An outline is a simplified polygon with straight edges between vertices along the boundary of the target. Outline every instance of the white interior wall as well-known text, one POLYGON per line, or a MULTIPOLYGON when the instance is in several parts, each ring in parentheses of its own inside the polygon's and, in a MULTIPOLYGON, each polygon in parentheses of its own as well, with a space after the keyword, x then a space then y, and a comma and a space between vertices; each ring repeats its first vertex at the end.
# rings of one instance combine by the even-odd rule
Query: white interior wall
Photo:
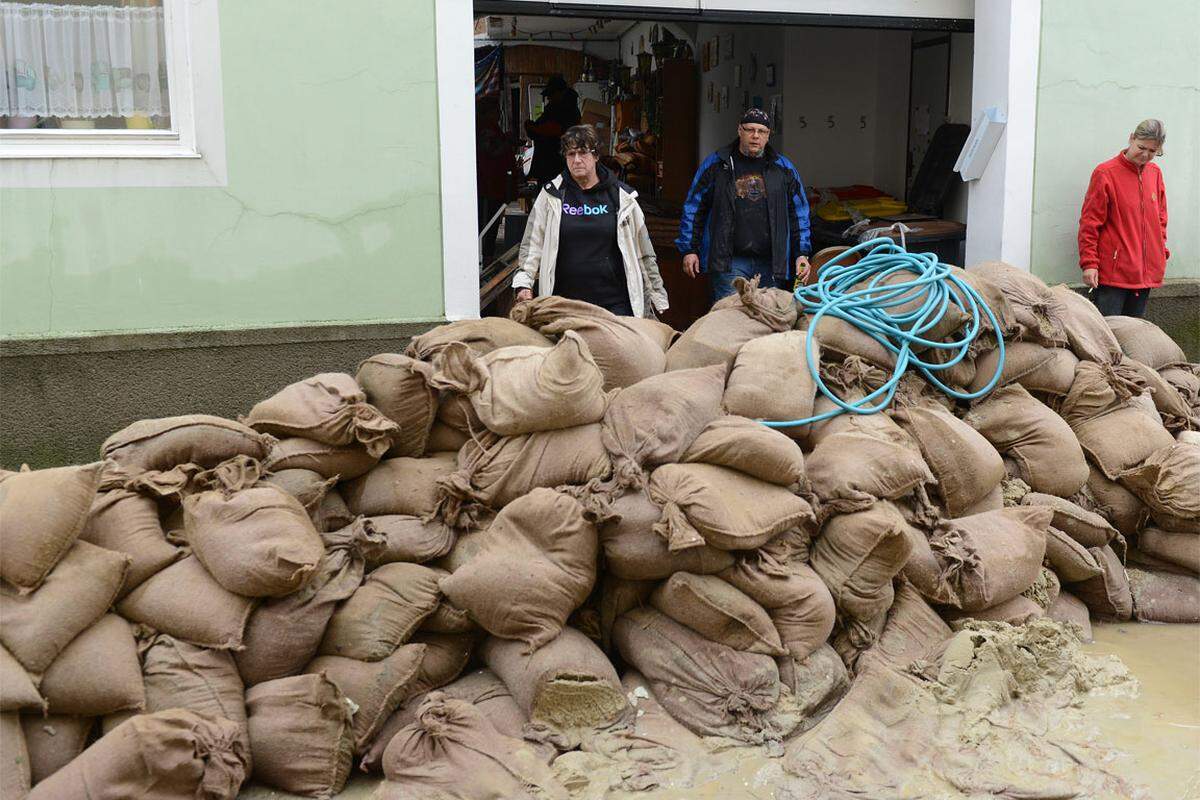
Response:
MULTIPOLYGON (((949 122, 971 125, 972 76, 974 49, 974 35, 965 33, 952 34, 949 94, 949 122)), ((945 218, 963 223, 967 222, 967 200, 970 188, 956 176, 948 196, 944 212, 945 218)))
MULTIPOLYGON (((705 41, 714 39, 724 42, 723 37, 733 34, 733 58, 726 58, 723 52, 716 67, 700 74, 700 113, 698 122, 700 159, 704 158, 714 150, 729 143, 736 137, 738 121, 742 115, 742 92, 749 92, 752 104, 755 96, 762 97, 762 107, 769 110, 770 95, 784 92, 785 81, 784 60, 784 30, 781 26, 714 24, 699 24, 696 36, 696 50, 699 61, 705 41), (718 113, 708 99, 709 83, 716 94, 724 86, 728 87, 729 107, 723 106, 718 113), (775 64, 776 84, 773 89, 765 84, 768 64, 775 64), (735 86, 735 65, 741 64, 742 86, 735 86), (752 81, 751 76, 751 55, 757 60, 757 71, 752 81)), ((786 139, 786 130, 772 136, 771 145, 780 149, 786 139)))

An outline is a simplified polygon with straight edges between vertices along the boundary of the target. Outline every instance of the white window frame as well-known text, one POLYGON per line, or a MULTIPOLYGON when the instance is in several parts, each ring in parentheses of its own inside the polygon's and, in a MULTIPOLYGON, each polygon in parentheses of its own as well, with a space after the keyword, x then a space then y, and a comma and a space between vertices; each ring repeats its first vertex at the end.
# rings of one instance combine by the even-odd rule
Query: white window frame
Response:
POLYGON ((168 64, 168 85, 172 130, 0 129, 0 185, 17 188, 132 186, 227 186, 217 0, 163 0, 165 35, 168 64))

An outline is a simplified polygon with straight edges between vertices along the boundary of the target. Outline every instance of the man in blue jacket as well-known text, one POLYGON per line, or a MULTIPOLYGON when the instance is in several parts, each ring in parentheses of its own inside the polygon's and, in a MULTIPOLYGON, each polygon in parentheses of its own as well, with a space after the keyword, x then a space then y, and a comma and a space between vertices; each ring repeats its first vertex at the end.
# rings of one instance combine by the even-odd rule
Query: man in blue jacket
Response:
POLYGON ((713 153, 699 166, 684 206, 676 247, 684 255, 683 268, 691 278, 706 270, 710 275, 714 302, 734 292, 733 278, 760 276, 760 286, 790 289, 794 278, 804 278, 810 269, 807 257, 811 249, 809 206, 802 182, 792 162, 769 146, 770 118, 762 109, 751 108, 741 116, 737 140, 713 153))

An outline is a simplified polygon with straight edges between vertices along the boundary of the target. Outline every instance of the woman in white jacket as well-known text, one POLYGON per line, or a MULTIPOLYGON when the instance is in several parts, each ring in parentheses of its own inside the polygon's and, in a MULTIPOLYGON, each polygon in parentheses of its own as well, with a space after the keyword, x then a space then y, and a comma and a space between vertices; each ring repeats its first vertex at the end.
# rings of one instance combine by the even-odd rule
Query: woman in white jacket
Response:
POLYGON ((518 301, 533 298, 535 285, 539 295, 557 295, 593 303, 619 315, 649 317, 667 310, 668 303, 643 213, 636 201, 637 193, 598 163, 598 137, 590 125, 578 125, 567 130, 560 141, 567 169, 544 186, 533 205, 519 252, 519 267, 512 282, 518 301))

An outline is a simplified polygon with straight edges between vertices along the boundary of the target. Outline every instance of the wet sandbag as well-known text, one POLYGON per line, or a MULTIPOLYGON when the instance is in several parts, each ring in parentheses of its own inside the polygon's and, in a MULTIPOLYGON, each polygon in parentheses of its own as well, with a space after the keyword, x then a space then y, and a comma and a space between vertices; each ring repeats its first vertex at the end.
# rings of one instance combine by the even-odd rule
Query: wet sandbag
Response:
POLYGON ((140 420, 113 434, 101 446, 103 458, 115 461, 123 471, 133 476, 143 471, 164 471, 183 464, 195 464, 206 469, 240 455, 260 460, 265 457, 273 440, 238 422, 214 416, 198 414, 181 416, 140 420))
POLYGON ((23 800, 28 796, 31 785, 30 755, 27 748, 20 715, 14 712, 0 713, 0 799, 5 800, 23 800))
POLYGON ((666 464, 652 472, 649 488, 650 499, 663 508, 661 520, 654 527, 655 532, 664 538, 672 551, 705 545, 726 550, 744 550, 759 547, 785 531, 797 527, 810 531, 815 528, 816 520, 812 506, 803 498, 780 486, 756 479, 737 471, 707 464, 666 464))
POLYGON ((1002 454, 1015 462, 1020 473, 1019 477, 1037 491, 1061 497, 1068 497, 1078 491, 1087 480, 1087 463, 1079 441, 1067 423, 1042 403, 1036 400, 1022 386, 1014 385, 996 391, 972 408, 963 418, 966 423, 978 431, 1002 454))
MULTIPOLYGON (((399 431, 393 435, 389 455, 417 457, 424 453, 430 431, 435 421, 438 405, 438 392, 429 384, 433 374, 432 365, 405 355, 390 353, 380 353, 360 362, 355 379, 365 393, 367 401, 399 426, 399 431)), ((344 478, 356 477, 345 474, 344 478)))
POLYGON ((1099 514, 1085 510, 1073 502, 1050 495, 1031 491, 1022 498, 1021 506, 1041 506, 1051 509, 1052 513, 1051 525, 1085 547, 1102 547, 1117 538, 1119 532, 1099 514))
POLYGON ((759 289, 757 279, 734 278, 735 294, 717 302, 709 312, 694 322, 675 342, 667 352, 667 370, 672 371, 721 364, 731 368, 738 352, 746 342, 771 334, 791 330, 795 325, 799 313, 794 298, 787 292, 770 289, 759 289))
POLYGON ((33 678, 5 647, 0 644, 0 714, 12 711, 33 710, 44 711, 46 705, 33 678))
POLYGON ((1094 509, 1112 523, 1114 527, 1126 537, 1131 537, 1144 526, 1149 518, 1149 509, 1138 497, 1115 481, 1108 479, 1095 465, 1089 465, 1089 477, 1084 489, 1090 496, 1094 509))
POLYGON ((984 500, 999 484, 1005 474, 1002 459, 993 446, 979 432, 939 406, 912 406, 894 410, 893 417, 918 445, 929 469, 937 483, 934 491, 940 497, 948 515, 952 517, 963 515, 968 509, 984 500))
POLYGON ((352 720, 355 753, 363 753, 388 717, 411 692, 419 673, 426 648, 424 644, 409 644, 398 647, 392 654, 379 661, 368 662, 337 656, 317 656, 305 670, 305 674, 323 674, 336 685, 343 695, 357 707, 352 720))
POLYGON ((457 453, 466 442, 470 440, 469 434, 454 428, 442 422, 438 422, 431 428, 424 453, 426 455, 438 452, 452 452, 457 453))
POLYGON ((823 513, 864 511, 880 499, 896 499, 914 492, 921 492, 925 484, 932 483, 935 479, 921 455, 921 451, 908 435, 891 422, 892 430, 873 432, 848 431, 831 435, 820 442, 806 460, 806 469, 812 489, 821 502, 823 513))
POLYGON ((1200 445, 1183 442, 1176 442, 1156 451, 1139 465, 1121 473, 1119 477, 1121 484, 1138 496, 1149 507, 1151 515, 1160 528, 1200 535, 1200 445))
POLYGON ((457 470, 456 453, 435 453, 423 458, 396 457, 383 460, 373 469, 357 479, 341 484, 339 490, 352 514, 365 516, 400 514, 422 517, 433 513, 437 502, 437 480, 457 470))
POLYGON ((556 637, 571 613, 587 600, 597 576, 598 537, 595 526, 584 517, 584 508, 570 496, 541 487, 505 507, 483 535, 479 554, 440 582, 441 590, 454 606, 466 610, 479 625, 493 635, 523 641, 532 651, 556 637))
POLYGON ((653 609, 639 607, 622 616, 614 627, 614 641, 623 658, 641 672, 650 683, 655 697, 676 720, 700 736, 723 736, 745 742, 758 743, 773 737, 769 717, 779 698, 779 671, 771 656, 741 652, 708 640, 653 609))
POLYGON ((787 653, 780 640, 780 636, 764 609, 749 597, 719 577, 695 575, 687 572, 677 572, 659 586, 650 597, 650 604, 664 614, 710 640, 724 644, 736 650, 778 656, 787 653))
POLYGON ((255 430, 277 436, 297 436, 333 445, 361 444, 371 456, 380 457, 391 447, 392 439, 399 431, 399 426, 367 402, 365 394, 351 375, 344 373, 322 373, 294 383, 254 406, 243 421, 255 430))
POLYGON ((1018 506, 942 522, 929 540, 958 602, 950 604, 963 611, 972 612, 993 607, 1025 591, 1037 580, 1046 551, 1046 531, 1052 520, 1052 512, 1044 507, 1018 506))
POLYGON ((1081 643, 1089 643, 1093 641, 1093 637, 1089 611, 1086 605, 1075 596, 1064 590, 1060 592, 1054 603, 1046 610, 1046 616, 1055 621, 1068 625, 1072 625, 1078 628, 1081 643))
POLYGON ((378 546, 371 549, 368 564, 372 569, 380 565, 399 562, 414 563, 423 563, 441 558, 449 553, 455 542, 455 532, 441 521, 425 521, 418 517, 405 515, 381 515, 363 518, 364 524, 370 527, 381 539, 378 546))
POLYGON ((586 344, 578 334, 568 331, 552 348, 530 347, 503 348, 478 357, 466 345, 452 344, 440 355, 433 381, 434 386, 466 395, 479 418, 488 429, 500 435, 511 435, 583 425, 600 421, 607 403, 603 388, 603 377, 586 344))
POLYGON ((129 564, 128 556, 77 541, 37 590, 24 595, 0 586, 0 642, 30 674, 41 675, 74 638, 97 621, 110 607, 122 587, 129 564))
POLYGON ((82 531, 99 484, 103 464, 99 462, 88 465, 21 472, 0 472, 0 578, 19 590, 28 591, 37 588, 53 568, 68 552, 82 531))
POLYGON ((312 470, 327 479, 336 477, 342 480, 350 480, 366 473, 378 463, 379 457, 371 454, 366 448, 358 444, 334 445, 301 437, 290 437, 279 440, 271 448, 262 465, 271 472, 294 469, 312 470))
POLYGON ((362 519, 345 528, 322 535, 327 548, 312 577, 302 589, 290 595, 270 600, 254 609, 245 628, 243 649, 234 653, 239 672, 247 686, 298 674, 316 655, 328 622, 339 602, 351 596, 362 582, 365 558, 382 544, 380 535, 362 519))
POLYGON ((412 643, 424 645, 426 648, 417 677, 412 685, 410 697, 430 692, 451 683, 460 675, 470 659, 476 642, 479 637, 474 633, 435 633, 419 631, 412 639, 412 643))
POLYGON ((1179 394, 1191 407, 1195 408, 1200 401, 1200 371, 1194 363, 1185 365, 1168 367, 1158 370, 1160 377, 1167 383, 1176 389, 1179 394))
MULTIPOLYGON (((96 722, 95 718, 69 715, 49 715, 45 717, 26 715, 21 718, 21 729, 28 754, 28 762, 26 768, 33 783, 39 783, 66 766, 86 749, 89 738, 96 722)), ((6 800, 11 796, 0 794, 6 800)))
POLYGON ((151 713, 174 708, 187 709, 209 717, 227 719, 238 726, 247 748, 251 745, 246 731, 247 715, 245 700, 245 688, 232 655, 229 651, 198 647, 164 635, 154 635, 144 641, 143 668, 146 697, 146 710, 151 713))
POLYGON ((173 709, 133 717, 103 737, 68 765, 34 788, 29 800, 96 800, 102 798, 130 798, 147 796, 147 787, 152 787, 157 798, 234 798, 246 776, 248 753, 243 749, 236 724, 227 720, 207 718, 188 710, 173 709))
POLYGON ((1069 286, 1060 284, 1051 288, 1051 292, 1063 305, 1066 315, 1065 329, 1070 348, 1079 359, 1102 363, 1114 363, 1122 357, 1122 348, 1103 315, 1091 300, 1072 290, 1069 286))
POLYGON ((1145 379, 1129 359, 1122 359, 1119 363, 1112 364, 1081 361, 1077 364, 1070 389, 1060 403, 1059 413, 1073 427, 1115 411, 1128 407, 1134 399, 1148 391, 1145 379))
POLYGON ((1034 601, 1022 595, 1018 595, 989 608, 970 612, 966 612, 951 608, 943 610, 944 615, 947 620, 953 622, 969 619, 998 622, 1002 622, 1015 626, 1024 625, 1045 615, 1045 610, 1034 601))
POLYGON ((698 574, 710 574, 718 572, 732 565, 735 558, 730 552, 705 545, 671 552, 667 545, 667 541, 653 531, 662 516, 662 510, 640 492, 633 491, 620 496, 611 506, 611 517, 599 526, 600 543, 604 550, 606 570, 618 578, 630 580, 663 580, 680 571, 698 574))
POLYGON ((1000 261, 989 261, 967 267, 968 272, 981 276, 992 283, 1002 291, 1011 306, 1018 329, 1018 339, 1026 341, 1033 341, 1052 347, 1066 347, 1070 344, 1065 328, 1069 321, 1067 308, 1045 283, 1029 272, 1000 261))
POLYGON ((893 504, 883 501, 864 511, 834 516, 827 520, 812 547, 811 566, 827 585, 840 612, 860 620, 866 620, 886 611, 893 599, 891 588, 892 578, 902 570, 911 553, 911 544, 906 533, 907 523, 893 504))
POLYGON ((337 655, 364 661, 379 661, 394 652, 398 646, 408 641, 423 620, 433 612, 440 599, 438 581, 445 573, 418 564, 394 563, 381 566, 367 575, 362 585, 348 598, 340 604, 330 619, 318 652, 324 655, 337 655))
POLYGON ((1131 568, 1127 571, 1133 601, 1134 618, 1140 622, 1176 623, 1193 624, 1200 623, 1200 578, 1131 568))
POLYGON ((128 622, 114 614, 107 614, 73 639, 43 675, 40 690, 47 700, 50 713, 95 717, 126 710, 140 710, 147 704, 138 652, 132 629, 128 622))
POLYGON ((602 577, 599 600, 597 606, 599 634, 599 642, 606 653, 612 654, 612 630, 617 619, 631 609, 648 605, 651 596, 659 582, 652 580, 626 580, 615 576, 608 570, 602 577))
POLYGON ((745 417, 723 416, 715 419, 706 426, 678 460, 682 463, 704 463, 730 468, 759 479, 796 490, 807 486, 803 452, 796 443, 780 432, 745 417))
POLYGON ((184 556, 186 551, 167 541, 160 521, 158 505, 153 499, 144 495, 124 490, 114 490, 97 495, 79 539, 104 548, 123 553, 132 560, 122 593, 126 594, 147 579, 184 556))
POLYGON ((1200 537, 1192 533, 1167 531, 1152 527, 1144 529, 1138 536, 1137 545, 1139 550, 1152 556, 1172 563, 1184 568, 1200 576, 1200 537))
POLYGON ((510 318, 537 330, 546 337, 555 338, 573 330, 585 342, 604 378, 604 389, 622 388, 632 385, 649 376, 662 373, 666 363, 665 347, 660 340, 634 323, 635 318, 618 316, 605 309, 587 302, 551 295, 516 304, 510 313, 510 318))
POLYGON ((305 509, 294 497, 274 487, 255 487, 228 494, 214 490, 191 495, 184 499, 185 536, 195 555, 218 583, 227 590, 249 597, 278 597, 296 591, 309 579, 324 551, 322 542, 305 509))
POLYGON ((1145 383, 1151 394, 1155 407, 1162 419, 1164 425, 1169 431, 1176 432, 1197 426, 1196 418, 1199 416, 1182 392, 1174 385, 1157 372, 1138 362, 1125 358, 1122 362, 1137 374, 1145 383))
MULTIPOLYGON (((1079 359, 1069 350, 1061 348, 1051 348, 1030 342, 1006 342, 1004 353, 1004 363, 997 389, 1017 382, 1031 392, 1064 397, 1070 390, 1079 359)), ((993 377, 999 363, 1000 353, 998 349, 988 351, 976 359, 976 375, 968 385, 969 392, 980 392, 993 377)))
POLYGON ((835 650, 827 644, 823 644, 803 659, 790 654, 777 660, 782 684, 792 691, 801 714, 808 719, 818 719, 830 710, 850 688, 850 677, 842 660, 835 650))
POLYGON ((483 355, 504 347, 517 346, 550 347, 553 343, 543 335, 520 323, 503 317, 486 317, 474 320, 460 320, 436 327, 412 339, 405 352, 408 356, 430 362, 452 342, 463 342, 476 354, 483 355))
POLYGON ((325 798, 340 792, 349 776, 353 759, 352 710, 336 684, 323 675, 299 675, 264 682, 246 691, 245 702, 255 780, 273 788, 310 797, 325 798))
POLYGON ((1126 570, 1120 559, 1110 546, 1089 549, 1102 569, 1102 575, 1081 582, 1070 584, 1068 589, 1087 605, 1093 616, 1106 620, 1125 621, 1131 619, 1133 610, 1132 606, 1133 602, 1126 570))
POLYGON ((1141 318, 1122 316, 1110 316, 1103 318, 1119 343, 1125 355, 1154 369, 1158 370, 1187 363, 1187 358, 1181 347, 1159 327, 1150 321, 1141 318))
POLYGON ((1174 437, 1165 429, 1157 415, 1150 417, 1135 405, 1131 404, 1074 426, 1078 441, 1091 462, 1097 465, 1104 474, 1111 479, 1118 480, 1125 473, 1148 461, 1155 454, 1174 445, 1174 437))
POLYGON ((784 561, 760 550, 739 555, 735 565, 719 573, 719 577, 744 593, 766 610, 784 646, 793 658, 802 660, 818 649, 829 637, 835 623, 835 605, 828 587, 810 566, 794 560, 784 561))
POLYGON ((1074 583, 1084 581, 1102 574, 1103 570, 1089 549, 1067 534, 1052 526, 1047 529, 1046 560, 1063 583, 1074 583))
POLYGON ((237 649, 241 647, 247 622, 257 600, 227 591, 208 573, 195 555, 190 555, 153 576, 128 595, 117 607, 117 611, 128 620, 143 623, 158 631, 197 645, 222 649, 237 649))
POLYGON ((643 470, 678 461, 708 424, 721 416, 721 399, 725 387, 726 369, 721 364, 694 369, 682 369, 651 377, 617 393, 606 410, 602 426, 602 442, 612 457, 617 487, 644 487, 646 478, 643 470))
MULTIPOLYGON (((808 334, 801 331, 787 331, 768 335, 748 342, 738 351, 728 377, 722 405, 727 413, 754 419, 780 421, 803 419, 812 416, 816 385, 809 368, 807 346, 808 334)), ((805 425, 778 429, 791 438, 807 438, 809 428, 805 425)), ((815 357, 819 358, 820 346, 813 345, 815 357)))

